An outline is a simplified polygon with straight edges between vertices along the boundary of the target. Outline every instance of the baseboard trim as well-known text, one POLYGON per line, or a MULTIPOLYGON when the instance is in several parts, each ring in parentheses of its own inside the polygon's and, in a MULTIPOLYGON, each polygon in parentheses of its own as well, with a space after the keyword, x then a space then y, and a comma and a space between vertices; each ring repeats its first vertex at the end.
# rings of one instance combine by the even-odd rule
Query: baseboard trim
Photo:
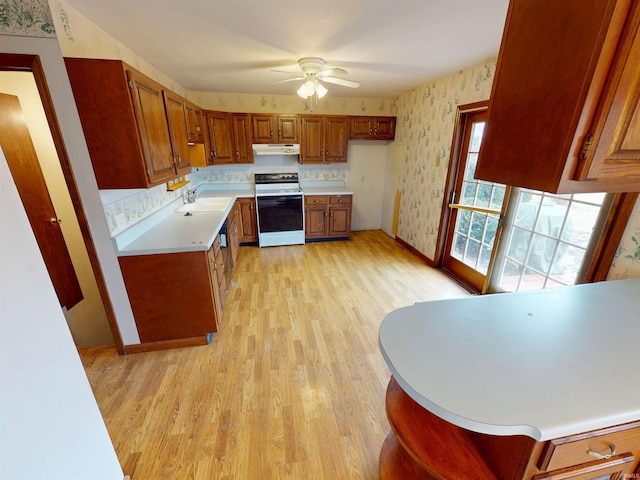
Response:
POLYGON ((178 339, 150 342, 138 344, 125 345, 125 354, 134 353, 142 353, 146 352, 171 349, 188 347, 206 345, 210 343, 212 338, 211 334, 206 336, 194 337, 178 339))
POLYGON ((395 237, 395 241, 404 247, 423 260, 429 267, 437 268, 437 267, 434 261, 428 257, 411 245, 396 235, 395 237))

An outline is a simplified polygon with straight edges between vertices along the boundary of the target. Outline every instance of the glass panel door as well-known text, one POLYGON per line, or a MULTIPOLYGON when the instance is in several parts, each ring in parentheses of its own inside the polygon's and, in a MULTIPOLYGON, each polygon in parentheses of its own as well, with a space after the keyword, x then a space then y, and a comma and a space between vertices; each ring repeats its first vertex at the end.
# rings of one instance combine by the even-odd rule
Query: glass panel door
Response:
POLYGON ((463 128, 462 143, 458 163, 454 195, 448 207, 452 208, 442 266, 479 293, 484 291, 496 241, 499 235, 499 225, 508 188, 504 185, 475 179, 475 171, 486 119, 486 111, 469 113, 461 124, 463 128))

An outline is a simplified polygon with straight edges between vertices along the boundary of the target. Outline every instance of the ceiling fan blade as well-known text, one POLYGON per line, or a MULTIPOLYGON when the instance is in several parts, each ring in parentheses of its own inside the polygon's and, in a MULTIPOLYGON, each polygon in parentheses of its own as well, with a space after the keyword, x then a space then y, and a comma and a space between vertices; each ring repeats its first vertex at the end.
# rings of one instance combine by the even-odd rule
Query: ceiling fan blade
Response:
POLYGON ((298 81, 303 80, 307 77, 303 76, 299 76, 297 77, 291 78, 278 81, 269 83, 269 85, 272 85, 276 84, 289 82, 294 81, 298 81))
POLYGON ((289 74, 290 75, 301 75, 301 73, 299 72, 294 71, 290 71, 275 69, 271 69, 270 71, 272 72, 289 74))
POLYGON ((337 74, 344 75, 348 74, 348 72, 344 69, 338 67, 336 68, 332 68, 323 70, 317 73, 317 75, 322 76, 332 76, 337 74))
POLYGON ((351 88, 357 88, 361 85, 360 84, 359 82, 347 80, 335 77, 322 77, 319 79, 325 82, 339 85, 351 88))

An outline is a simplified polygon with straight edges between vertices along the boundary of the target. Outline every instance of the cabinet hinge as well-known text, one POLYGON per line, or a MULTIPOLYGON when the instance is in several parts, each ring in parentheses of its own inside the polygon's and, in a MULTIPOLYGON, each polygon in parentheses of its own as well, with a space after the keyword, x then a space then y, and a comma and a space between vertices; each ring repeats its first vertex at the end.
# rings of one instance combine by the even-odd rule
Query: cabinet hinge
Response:
POLYGON ((588 156, 591 147, 593 143, 594 137, 593 135, 589 134, 585 137, 585 138, 583 142, 579 157, 580 160, 585 160, 588 156))

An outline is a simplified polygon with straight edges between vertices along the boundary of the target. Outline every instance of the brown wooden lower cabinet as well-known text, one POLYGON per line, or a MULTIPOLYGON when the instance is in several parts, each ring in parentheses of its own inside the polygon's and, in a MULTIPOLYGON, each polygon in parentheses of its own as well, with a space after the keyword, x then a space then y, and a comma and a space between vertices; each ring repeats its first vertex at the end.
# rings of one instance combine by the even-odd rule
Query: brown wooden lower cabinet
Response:
POLYGON ((255 198, 237 198, 236 203, 239 213, 239 219, 238 223, 239 233, 239 243, 254 243, 258 241, 257 225, 256 206, 255 198))
POLYGON ((305 239, 311 239, 349 238, 351 230, 352 195, 309 195, 305 197, 305 239))
POLYGON ((392 377, 387 390, 386 399, 387 416, 392 430, 383 444, 380 455, 379 471, 381 480, 401 479, 494 480, 623 480, 634 478, 640 467, 640 421, 633 422, 571 436, 540 442, 526 436, 499 436, 476 433, 454 425, 431 413, 413 400, 392 377))
POLYGON ((223 303, 226 286, 219 234, 209 251, 202 251, 118 257, 141 343, 158 342, 187 338, 204 337, 218 330, 218 325, 222 315, 223 303))

